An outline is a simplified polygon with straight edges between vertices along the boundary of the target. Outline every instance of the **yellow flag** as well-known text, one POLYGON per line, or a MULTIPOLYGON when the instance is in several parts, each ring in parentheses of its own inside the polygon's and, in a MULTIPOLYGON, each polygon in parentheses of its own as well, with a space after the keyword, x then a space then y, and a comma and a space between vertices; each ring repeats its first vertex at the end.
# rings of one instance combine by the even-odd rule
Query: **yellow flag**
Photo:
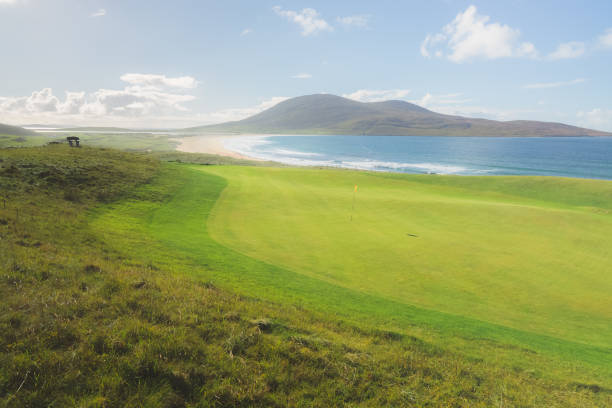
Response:
POLYGON ((356 184, 354 187, 354 192, 357 192, 358 188, 358 187, 356 184))

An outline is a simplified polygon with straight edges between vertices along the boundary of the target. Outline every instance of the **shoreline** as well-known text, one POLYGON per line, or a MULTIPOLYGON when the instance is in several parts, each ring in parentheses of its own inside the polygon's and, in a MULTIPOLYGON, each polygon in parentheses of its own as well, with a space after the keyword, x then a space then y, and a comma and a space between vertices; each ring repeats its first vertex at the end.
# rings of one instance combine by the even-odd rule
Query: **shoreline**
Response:
POLYGON ((294 136, 292 135, 244 133, 246 134, 218 134, 185 136, 169 139, 178 143, 175 149, 179 152, 213 154, 243 160, 262 162, 274 161, 288 166, 324 168, 339 168, 348 170, 382 172, 405 174, 433 174, 467 176, 545 176, 579 179, 600 180, 612 180, 604 170, 596 171, 590 167, 572 172, 549 163, 549 167, 531 169, 532 171, 511 173, 500 171, 504 168, 490 164, 480 165, 471 163, 450 163, 438 157, 418 157, 409 162, 382 161, 365 157, 361 160, 353 159, 346 161, 333 160, 323 156, 319 161, 305 156, 316 155, 306 153, 293 157, 290 153, 300 153, 289 150, 279 149, 279 154, 272 154, 272 158, 266 158, 265 148, 261 155, 249 145, 253 140, 247 140, 243 143, 225 143, 230 140, 243 139, 263 139, 274 136, 294 136), (231 150, 227 147, 232 147, 240 151, 231 150), (282 155, 281 151, 290 155, 282 155), (251 154, 259 156, 254 158, 251 154))
POLYGON ((275 136, 273 135, 247 134, 243 134, 239 135, 204 135, 188 136, 180 138, 175 138, 169 139, 179 143, 175 150, 188 153, 197 153, 212 154, 244 160, 265 161, 264 159, 249 156, 227 149, 224 144, 224 140, 240 137, 260 137, 275 136))

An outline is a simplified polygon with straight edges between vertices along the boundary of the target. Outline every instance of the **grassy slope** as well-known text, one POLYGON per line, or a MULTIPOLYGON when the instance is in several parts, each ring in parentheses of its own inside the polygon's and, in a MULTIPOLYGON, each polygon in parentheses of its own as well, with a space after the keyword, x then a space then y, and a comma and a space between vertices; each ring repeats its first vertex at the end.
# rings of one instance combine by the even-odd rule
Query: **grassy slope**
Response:
POLYGON ((0 123, 0 135, 6 135, 19 136, 30 135, 34 134, 34 132, 21 127, 14 126, 3 124, 0 123))
POLYGON ((41 146, 52 141, 56 141, 65 142, 67 136, 75 136, 79 137, 82 145, 91 147, 114 148, 130 151, 144 151, 165 152, 174 150, 178 143, 171 140, 168 135, 148 134, 144 133, 140 134, 84 133, 73 132, 69 133, 41 133, 32 135, 20 136, 3 136, 0 132, 0 148, 13 147, 26 147, 41 146))
MULTIPOLYGON (((603 406, 612 402, 610 391, 599 386, 579 383, 580 375, 552 381, 541 377, 541 369, 529 371, 469 358, 431 346, 411 336, 342 322, 329 313, 312 313, 286 303, 281 305, 238 295, 217 288, 199 277, 213 277, 222 284, 228 271, 234 271, 230 279, 249 279, 255 284, 261 269, 271 267, 215 244, 201 227, 226 182, 185 165, 159 165, 144 157, 94 149, 69 149, 63 145, 44 148, 0 150, 0 191, 8 203, 0 208, 0 368, 0 406, 147 406, 158 407, 206 406, 480 406, 603 406), (182 225, 190 235, 197 233, 205 250, 190 255, 176 249, 189 244, 188 238, 181 245, 161 242, 174 235, 174 230, 156 240, 147 231, 166 225, 166 230, 182 218, 195 224, 182 225), (187 207, 183 200, 195 188, 199 189, 195 209, 187 207), (92 206, 101 206, 89 216, 92 206)), ((481 344, 502 356, 524 352, 489 342, 481 344)), ((540 356, 525 352, 536 363, 545 361, 540 356)), ((265 291, 251 292, 252 296, 265 297, 265 291)), ((273 266, 272 272, 288 273, 273 266)))
POLYGON ((174 150, 179 143, 171 141, 169 135, 151 134, 144 133, 140 134, 129 133, 131 134, 115 134, 103 133, 99 134, 89 133, 77 133, 71 134, 80 137, 84 145, 96 147, 110 147, 130 151, 151 151, 158 152, 174 150))
POLYGON ((53 140, 44 135, 8 135, 0 133, 0 148, 13 147, 28 147, 39 146, 43 145, 51 140, 53 140))
POLYGON ((11 146, 29 146, 40 145, 44 143, 46 138, 36 135, 35 132, 19 127, 2 124, 0 124, 0 148, 11 146))

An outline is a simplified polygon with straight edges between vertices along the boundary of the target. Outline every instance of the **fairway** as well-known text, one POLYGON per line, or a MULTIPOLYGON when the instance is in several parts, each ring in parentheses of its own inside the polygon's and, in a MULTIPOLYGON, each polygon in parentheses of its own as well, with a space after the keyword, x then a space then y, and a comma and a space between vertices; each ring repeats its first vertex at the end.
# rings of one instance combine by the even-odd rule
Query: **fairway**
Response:
POLYGON ((315 279, 396 302, 607 349, 612 345, 612 276, 609 272, 612 265, 612 183, 603 181, 523 177, 462 177, 407 175, 330 170, 233 167, 202 168, 225 179, 228 184, 209 217, 208 230, 214 240, 243 254, 315 279), (359 185, 352 212, 353 186, 359 185))

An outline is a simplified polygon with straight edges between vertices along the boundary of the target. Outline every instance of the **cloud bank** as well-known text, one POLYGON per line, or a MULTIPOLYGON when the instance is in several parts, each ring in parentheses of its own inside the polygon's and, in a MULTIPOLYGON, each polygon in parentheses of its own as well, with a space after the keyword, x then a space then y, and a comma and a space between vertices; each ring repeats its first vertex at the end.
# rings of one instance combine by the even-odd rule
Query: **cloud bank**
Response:
POLYGON ((441 32, 431 35, 427 35, 420 48, 421 54, 426 57, 443 57, 453 62, 459 63, 477 59, 491 59, 515 57, 536 57, 537 53, 535 46, 529 42, 519 42, 520 31, 507 25, 491 22, 489 16, 478 14, 477 8, 472 5, 463 12, 459 13, 452 22, 443 27, 441 32))
POLYGON ((421 55, 427 58, 444 58, 456 63, 468 62, 478 59, 492 60, 502 58, 525 58, 553 60, 573 59, 584 56, 589 51, 607 49, 612 49, 612 28, 608 28, 604 33, 594 40, 586 41, 571 41, 559 44, 555 50, 540 58, 538 51, 533 43, 520 40, 520 30, 501 23, 491 22, 489 16, 479 14, 477 8, 471 4, 465 11, 458 14, 453 21, 442 28, 441 32, 427 35, 421 44, 420 49, 421 55))
POLYGON ((122 89, 99 89, 94 92, 67 92, 62 96, 56 96, 51 88, 46 88, 21 97, 0 97, 0 123, 24 124, 31 123, 47 123, 77 125, 112 126, 120 126, 144 128, 177 128, 239 120, 258 113, 288 99, 288 97, 276 96, 249 107, 224 109, 206 113, 194 113, 185 104, 196 99, 191 93, 200 83, 191 76, 173 77, 156 74, 126 73, 119 78, 127 85, 122 89))
POLYGON ((18 97, 0 97, 0 118, 13 122, 18 121, 22 122, 31 119, 43 120, 47 118, 73 120, 81 122, 89 120, 133 118, 140 119, 155 116, 161 117, 180 114, 190 111, 184 104, 196 98, 187 91, 194 89, 198 83, 194 78, 188 76, 180 77, 168 77, 163 75, 131 73, 121 75, 121 80, 127 84, 123 89, 99 89, 92 93, 80 92, 65 92, 63 99, 55 95, 51 88, 45 88, 28 96, 18 97))

